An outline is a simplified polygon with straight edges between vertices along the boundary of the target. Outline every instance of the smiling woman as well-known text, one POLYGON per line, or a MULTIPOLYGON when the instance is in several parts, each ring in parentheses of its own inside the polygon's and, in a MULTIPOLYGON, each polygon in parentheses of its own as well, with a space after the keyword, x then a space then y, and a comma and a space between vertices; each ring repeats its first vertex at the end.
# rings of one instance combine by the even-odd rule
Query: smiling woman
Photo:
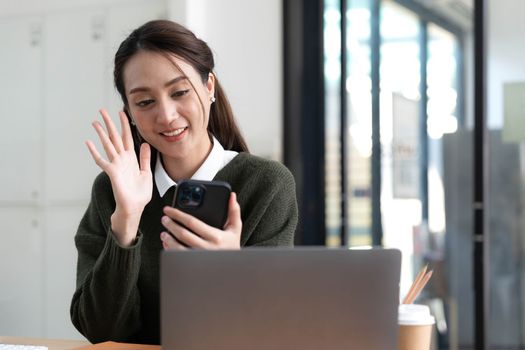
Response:
POLYGON ((122 42, 115 56, 114 80, 125 108, 120 114, 120 134, 106 110, 100 110, 105 126, 96 120, 93 125, 104 148, 105 156, 101 155, 92 141, 87 141, 88 149, 96 163, 103 171, 94 182, 90 204, 79 226, 75 239, 78 252, 77 287, 71 306, 71 318, 78 330, 90 340, 96 342, 108 340, 138 343, 159 343, 159 254, 162 249, 238 249, 244 246, 292 246, 298 215, 293 175, 282 164, 250 155, 233 117, 229 103, 213 71, 214 62, 210 47, 190 31, 174 22, 160 20, 146 23, 134 31, 122 42), (230 183, 233 192, 229 198, 227 223, 220 230, 166 205, 172 201, 167 191, 185 177, 200 180, 220 180, 230 183))
POLYGON ((129 90, 125 91, 128 102, 127 110, 129 115, 140 134, 145 140, 162 154, 162 158, 165 168, 172 179, 177 180, 191 177, 200 166, 210 150, 212 145, 207 129, 211 100, 214 95, 214 75, 210 73, 203 84, 200 80, 200 76, 191 66, 175 56, 169 57, 155 52, 141 51, 132 57, 125 66, 124 73, 124 79, 129 90))

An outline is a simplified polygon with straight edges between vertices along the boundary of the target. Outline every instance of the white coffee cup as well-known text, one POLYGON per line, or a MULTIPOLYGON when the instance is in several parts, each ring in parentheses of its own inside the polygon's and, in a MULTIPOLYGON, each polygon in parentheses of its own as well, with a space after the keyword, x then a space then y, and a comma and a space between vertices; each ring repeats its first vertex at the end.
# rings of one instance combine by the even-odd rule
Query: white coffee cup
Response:
POLYGON ((398 320, 399 328, 398 345, 397 350, 429 350, 431 345, 432 330, 435 322, 434 318, 430 313, 429 307, 425 305, 413 304, 400 304, 398 310, 398 320))

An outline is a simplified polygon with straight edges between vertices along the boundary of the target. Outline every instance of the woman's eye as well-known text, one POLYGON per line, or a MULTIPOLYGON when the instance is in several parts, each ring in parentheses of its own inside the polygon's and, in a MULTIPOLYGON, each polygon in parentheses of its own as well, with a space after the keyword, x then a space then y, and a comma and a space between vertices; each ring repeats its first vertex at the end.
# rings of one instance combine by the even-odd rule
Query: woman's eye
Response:
POLYGON ((184 90, 177 91, 171 95, 173 96, 171 97, 181 97, 185 95, 189 92, 189 89, 184 90))
POLYGON ((143 100, 136 103, 137 106, 141 107, 145 107, 154 102, 152 99, 147 99, 149 100, 143 100))

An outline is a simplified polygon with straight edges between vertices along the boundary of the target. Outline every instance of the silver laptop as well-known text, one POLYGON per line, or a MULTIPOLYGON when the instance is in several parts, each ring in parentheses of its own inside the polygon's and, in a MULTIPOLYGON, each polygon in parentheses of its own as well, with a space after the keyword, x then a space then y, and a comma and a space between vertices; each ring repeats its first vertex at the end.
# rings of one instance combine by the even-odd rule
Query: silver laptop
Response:
POLYGON ((399 303, 399 286, 401 255, 399 251, 387 249, 357 250, 297 247, 292 249, 272 248, 250 248, 239 251, 206 251, 198 250, 179 252, 171 251, 161 253, 161 342, 163 350, 255 350, 298 349, 303 350, 336 349, 380 350, 395 349, 397 340, 397 307, 399 303))

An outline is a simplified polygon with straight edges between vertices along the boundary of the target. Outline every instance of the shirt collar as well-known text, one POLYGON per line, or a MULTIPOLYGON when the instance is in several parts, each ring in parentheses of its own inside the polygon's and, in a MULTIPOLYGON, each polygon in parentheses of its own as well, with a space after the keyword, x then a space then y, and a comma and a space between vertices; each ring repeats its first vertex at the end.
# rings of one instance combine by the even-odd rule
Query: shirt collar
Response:
MULTIPOLYGON (((212 149, 203 163, 197 171, 193 175, 191 179, 208 181, 212 180, 219 171, 235 157, 239 153, 232 151, 225 151, 223 147, 217 139, 213 135, 212 139, 213 145, 212 149)), ((155 169, 155 182, 159 193, 161 197, 173 186, 177 183, 171 179, 167 173, 162 163, 160 153, 157 157, 155 169)))

